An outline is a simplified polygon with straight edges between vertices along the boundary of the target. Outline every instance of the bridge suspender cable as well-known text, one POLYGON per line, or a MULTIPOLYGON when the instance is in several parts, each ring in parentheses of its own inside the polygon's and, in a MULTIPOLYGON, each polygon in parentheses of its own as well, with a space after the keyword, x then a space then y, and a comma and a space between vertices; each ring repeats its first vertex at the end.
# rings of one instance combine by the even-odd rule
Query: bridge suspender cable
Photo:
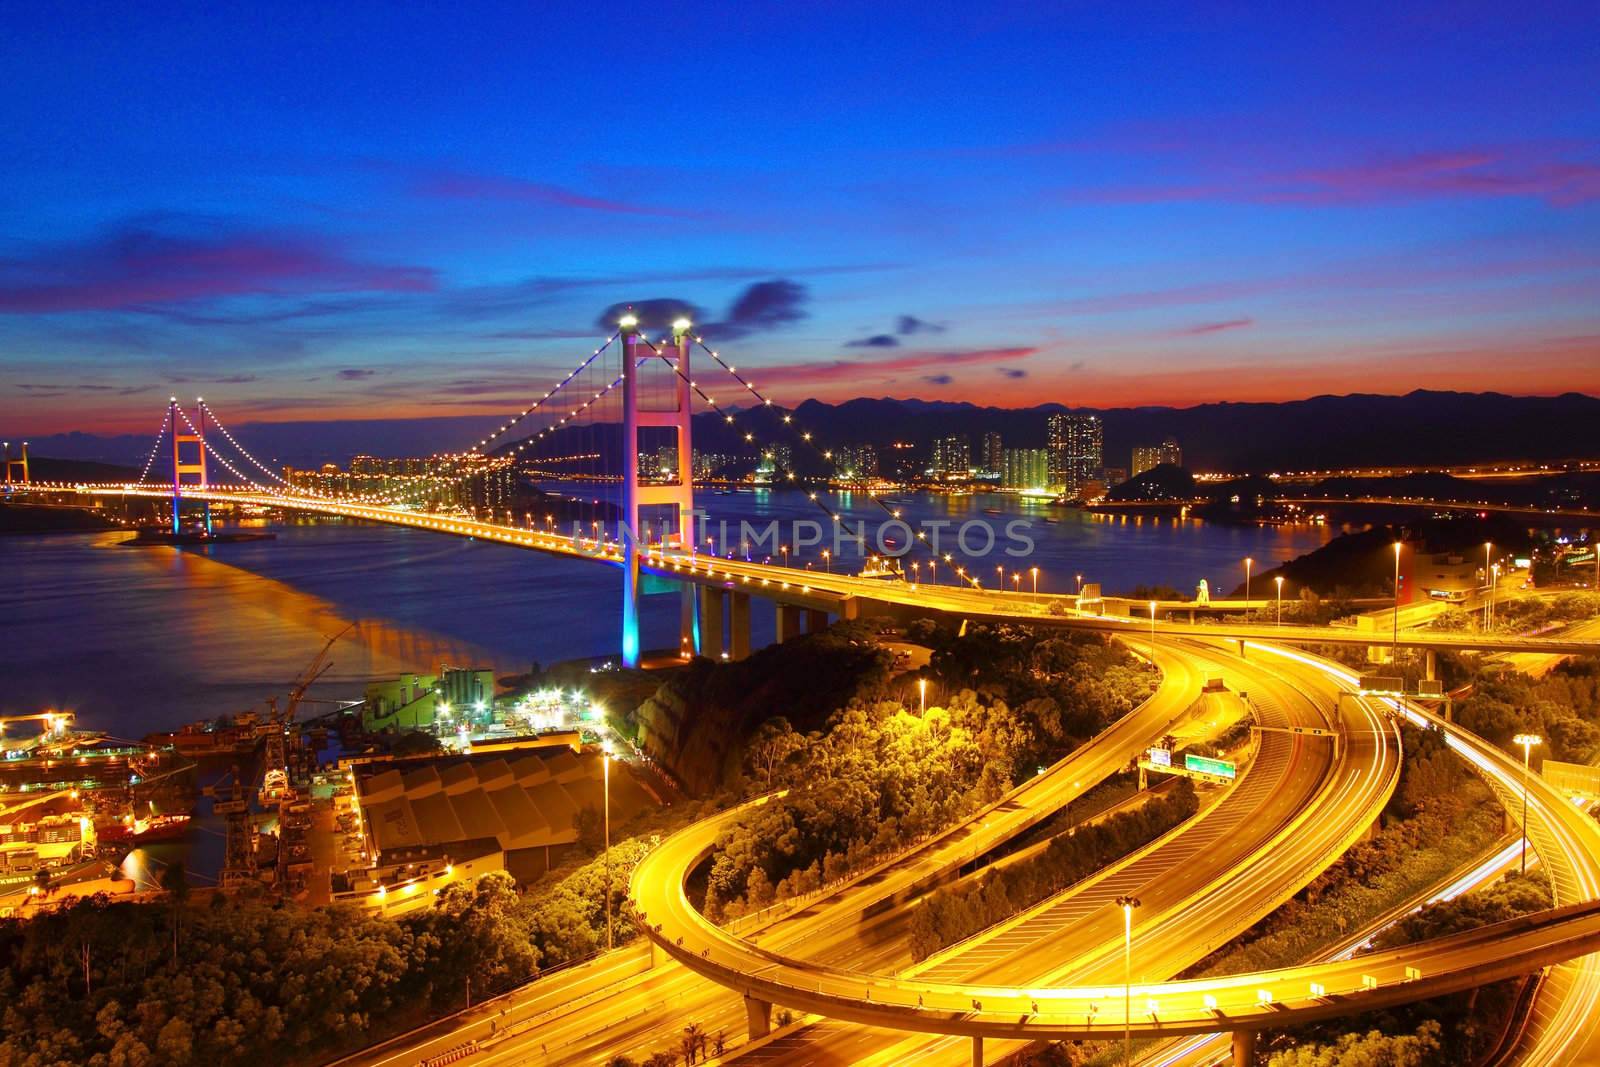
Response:
MULTIPOLYGON (((757 399, 761 406, 773 407, 773 401, 756 390, 753 384, 738 374, 735 368, 725 362, 718 353, 707 346, 699 336, 694 342, 757 399)), ((791 413, 784 412, 783 423, 792 426, 802 442, 821 458, 837 467, 831 451, 822 449, 813 441, 810 433, 793 426, 791 413)), ((734 416, 723 409, 695 382, 687 378, 673 365, 674 372, 686 381, 698 395, 730 424, 734 423, 734 416)), ((900 512, 888 506, 876 493, 869 489, 866 495, 892 519, 901 520, 900 512)), ((823 503, 816 492, 810 492, 809 497, 838 524, 843 518, 823 503)), ((928 542, 925 532, 915 531, 915 540, 921 542, 925 551, 935 559, 942 558, 928 542)), ((957 572, 973 588, 980 588, 980 582, 973 576, 968 575, 958 568, 957 572)), ((657 356, 662 356, 654 344, 645 339, 646 343, 657 356)), ((747 441, 754 441, 753 435, 747 432, 745 436, 747 441)), ((947 555, 943 557, 947 561, 951 558, 947 555)))
POLYGON ((161 443, 167 432, 170 419, 170 407, 164 410, 160 429, 145 463, 139 479, 139 484, 145 483, 159 451, 161 443))

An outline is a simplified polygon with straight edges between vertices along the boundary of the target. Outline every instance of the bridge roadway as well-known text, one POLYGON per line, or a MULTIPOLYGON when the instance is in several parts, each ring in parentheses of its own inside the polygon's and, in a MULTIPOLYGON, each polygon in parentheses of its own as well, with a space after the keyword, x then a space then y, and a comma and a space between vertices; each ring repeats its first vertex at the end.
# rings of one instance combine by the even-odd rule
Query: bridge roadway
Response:
MULTIPOLYGON (((694 554, 684 555, 655 549, 640 552, 641 570, 688 583, 721 588, 852 617, 870 614, 875 605, 954 614, 975 620, 1018 621, 1112 634, 1149 635, 1153 625, 1147 620, 1097 615, 1076 610, 1077 598, 944 585, 921 585, 694 554)), ((183 498, 300 510, 462 536, 567 557, 622 565, 622 545, 469 519, 328 498, 214 488, 184 487, 183 498)), ((1600 655, 1600 640, 1512 636, 1491 634, 1403 631, 1397 636, 1333 627, 1177 623, 1156 621, 1155 634, 1162 636, 1370 646, 1394 643, 1409 648, 1600 655)), ((168 498, 172 491, 145 486, 83 486, 71 489, 80 495, 168 498)), ((33 491, 63 491, 63 487, 36 487, 33 491)), ((1170 610, 1187 610, 1194 605, 1179 603, 1170 610)))
MULTIPOLYGON (((1457 991, 1596 951, 1600 940, 1600 826, 1536 777, 1529 782, 1530 836, 1548 862, 1560 907, 1482 930, 1343 961, 1186 982, 1135 982, 1130 1026, 1135 1035, 1154 1037, 1283 1026, 1335 1017, 1457 991)), ((676 958, 758 1001, 775 1002, 830 1017, 885 1028, 993 1039, 1111 1038, 1121 1035, 1124 1021, 1122 987, 1112 979, 1081 986, 1055 986, 1047 982, 947 983, 844 972, 757 949, 713 926, 688 904, 680 880, 716 838, 701 823, 665 843, 636 871, 633 889, 647 918, 649 935, 676 958)), ((1520 763, 1481 739, 1416 707, 1400 709, 1412 722, 1445 730, 1449 745, 1470 762, 1508 802, 1519 795, 1520 763)), ((1588 1039, 1592 1029, 1584 1021, 1596 1001, 1587 987, 1565 1001, 1568 1017, 1555 1031, 1566 1044, 1588 1039)), ((1570 1062, 1564 1048, 1543 1062, 1570 1062)), ((975 1043, 974 1060, 982 1059, 981 1044, 975 1043)))
MULTIPOLYGON (((1163 677, 1155 695, 1099 735, 971 819, 931 839, 902 856, 791 912, 776 908, 773 920, 746 936, 779 952, 820 952, 852 966, 865 964, 862 955, 875 951, 902 952, 906 902, 951 872, 1059 810, 1117 771, 1186 716, 1207 678, 1221 676, 1234 689, 1258 688, 1259 666, 1223 651, 1162 643, 1154 653, 1163 677)), ((571 976, 553 975, 506 999, 497 1026, 507 1033, 475 1063, 513 1064, 535 1056, 545 1063, 591 1064, 619 1054, 643 1055, 675 1043, 686 1021, 698 1022, 714 1033, 725 1015, 730 1033, 743 1027, 744 1011, 725 989, 666 958, 649 969, 626 948, 598 959, 587 972, 571 976), (581 991, 561 995, 562 987, 581 991)), ((380 1067, 406 1067, 489 1032, 489 1017, 479 1013, 461 1017, 456 1023, 352 1057, 349 1063, 380 1067)))
MULTIPOLYGON (((1282 730, 1292 726, 1342 726, 1348 743, 1335 755, 1333 741, 1275 731, 1261 733, 1258 758, 1236 787, 1216 805, 1130 858, 901 974, 940 984, 1013 984, 1031 986, 1121 978, 1122 972, 1122 918, 1112 902, 1124 893, 1143 901, 1133 950, 1141 980, 1170 974, 1236 936, 1319 873, 1368 828, 1398 782, 1399 754, 1393 731, 1374 707, 1356 699, 1340 705, 1336 688, 1291 664, 1259 668, 1251 683, 1251 700, 1264 725, 1282 730)), ((961 1061, 967 1053, 961 1038, 913 1036, 825 1020, 784 1035, 746 1057, 758 1063, 882 1063, 961 1061)), ((1001 1041, 984 1049, 991 1060, 1013 1050, 1001 1041)))

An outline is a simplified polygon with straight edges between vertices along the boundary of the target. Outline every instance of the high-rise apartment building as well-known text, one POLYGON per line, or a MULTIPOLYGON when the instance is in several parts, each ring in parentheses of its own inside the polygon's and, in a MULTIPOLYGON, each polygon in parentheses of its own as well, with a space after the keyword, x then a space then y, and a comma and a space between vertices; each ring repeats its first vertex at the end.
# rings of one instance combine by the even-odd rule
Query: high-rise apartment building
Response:
POLYGON ((936 476, 945 478, 967 476, 972 468, 970 440, 964 435, 949 435, 935 440, 932 448, 930 472, 936 476))
POLYGON ((1047 450, 1049 454, 1049 474, 1051 486, 1063 489, 1070 494, 1075 493, 1103 467, 1103 424, 1097 415, 1055 414, 1047 418, 1047 450))
POLYGON ((982 469, 992 475, 999 475, 1003 473, 1004 457, 1003 443, 1001 436, 998 432, 991 431, 984 434, 982 440, 982 469))
POLYGON ((1138 446, 1133 449, 1132 454, 1131 472, 1134 477, 1145 471, 1162 464, 1168 464, 1182 467, 1182 454, 1180 446, 1174 437, 1168 436, 1161 445, 1138 446))
POLYGON ((1049 452, 1045 449, 1005 449, 1002 462, 1002 488, 1017 490, 1042 490, 1050 485, 1049 462, 1049 452))

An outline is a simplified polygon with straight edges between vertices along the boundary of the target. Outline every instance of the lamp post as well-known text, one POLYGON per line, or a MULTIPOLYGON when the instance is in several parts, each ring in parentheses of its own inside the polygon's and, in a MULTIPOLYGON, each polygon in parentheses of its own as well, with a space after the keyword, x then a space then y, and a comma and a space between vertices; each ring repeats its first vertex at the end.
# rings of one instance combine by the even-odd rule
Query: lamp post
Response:
POLYGON ((828 573, 831 573, 831 555, 830 551, 825 549, 822 553, 825 564, 825 568, 828 573))
POLYGON ((1015 591, 1020 593, 1020 588, 1021 576, 1020 572, 1013 572, 1012 577, 1015 591))
POLYGON ((1492 542, 1485 542, 1485 562, 1484 573, 1488 596, 1484 597, 1483 612, 1483 628, 1486 632, 1490 628, 1491 622, 1489 615, 1489 599, 1492 595, 1493 590, 1492 563, 1491 558, 1492 542))
POLYGON ((1076 575, 1077 587, 1077 595, 1081 598, 1083 579, 1083 575, 1080 573, 1076 575))
POLYGON ((1036 595, 1038 591, 1038 578, 1039 568, 1035 566, 1030 569, 1032 580, 1032 592, 1036 595))
POLYGON ((1402 549, 1402 542, 1398 540, 1394 543, 1394 604, 1392 626, 1392 662, 1398 665, 1398 622, 1400 606, 1400 561, 1402 549))
POLYGON ((919 694, 919 706, 920 714, 925 718, 926 708, 926 692, 927 678, 919 678, 918 682, 919 694))
POLYGON ((1148 604, 1150 616, 1150 636, 1152 648, 1152 655, 1154 655, 1155 641, 1155 631, 1156 613, 1157 605, 1156 601, 1152 600, 1148 604))
POLYGON ((1253 564, 1253 558, 1247 556, 1244 560, 1246 575, 1245 607, 1247 612, 1250 599, 1251 587, 1251 580, 1253 564))
POLYGON ((1281 626, 1282 591, 1284 579, 1282 575, 1275 576, 1276 592, 1276 616, 1275 625, 1281 626))
POLYGON ((1494 626, 1496 619, 1497 595, 1498 575, 1501 567, 1496 563, 1491 566, 1491 579, 1489 605, 1490 626, 1494 626))
POLYGON ((607 742, 603 754, 604 808, 604 846, 606 945, 608 952, 613 946, 612 910, 611 905, 611 873, 609 857, 609 769, 611 754, 609 742, 607 742))
POLYGON ((996 566, 997 574, 997 587, 1003 592, 1004 576, 1004 565, 1001 564, 996 566))
POLYGON ((1527 823, 1528 779, 1531 746, 1542 744, 1542 739, 1539 735, 1527 734, 1518 734, 1513 739, 1513 743, 1521 745, 1524 751, 1524 763, 1522 779, 1522 828, 1521 873, 1526 874, 1527 823))
POLYGON ((789 565, 789 547, 786 545, 781 545, 780 548, 784 561, 784 565, 787 569, 789 565))
POLYGON ((1136 897, 1124 895, 1116 898, 1115 904, 1123 910, 1125 938, 1125 1063, 1131 1067, 1132 1062, 1131 1049, 1131 917, 1133 909, 1141 907, 1141 901, 1136 897))

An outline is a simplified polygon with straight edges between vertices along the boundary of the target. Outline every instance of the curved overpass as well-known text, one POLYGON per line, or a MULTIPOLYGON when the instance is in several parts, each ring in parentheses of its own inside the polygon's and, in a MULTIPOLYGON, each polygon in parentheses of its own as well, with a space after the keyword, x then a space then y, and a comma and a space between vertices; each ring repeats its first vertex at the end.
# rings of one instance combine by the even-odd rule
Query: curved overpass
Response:
MULTIPOLYGON (((1577 903, 1458 935, 1344 961, 1194 981, 1135 984, 1129 1024, 1135 1034, 1152 1037, 1294 1025, 1457 991, 1600 950, 1600 828, 1541 780, 1529 780, 1530 833, 1543 852, 1559 858, 1558 890, 1577 903)), ((687 966, 756 1000, 874 1026, 929 1033, 1024 1040, 1115 1037, 1125 1025, 1121 984, 1070 986, 951 983, 860 974, 808 963, 751 946, 705 920, 684 895, 683 879, 711 850, 721 829, 743 812, 738 808, 681 831, 645 860, 636 871, 631 892, 647 935, 687 966)), ((1449 743, 1500 791, 1519 796, 1520 764, 1481 739, 1409 706, 1401 712, 1414 723, 1444 729, 1449 743)))

